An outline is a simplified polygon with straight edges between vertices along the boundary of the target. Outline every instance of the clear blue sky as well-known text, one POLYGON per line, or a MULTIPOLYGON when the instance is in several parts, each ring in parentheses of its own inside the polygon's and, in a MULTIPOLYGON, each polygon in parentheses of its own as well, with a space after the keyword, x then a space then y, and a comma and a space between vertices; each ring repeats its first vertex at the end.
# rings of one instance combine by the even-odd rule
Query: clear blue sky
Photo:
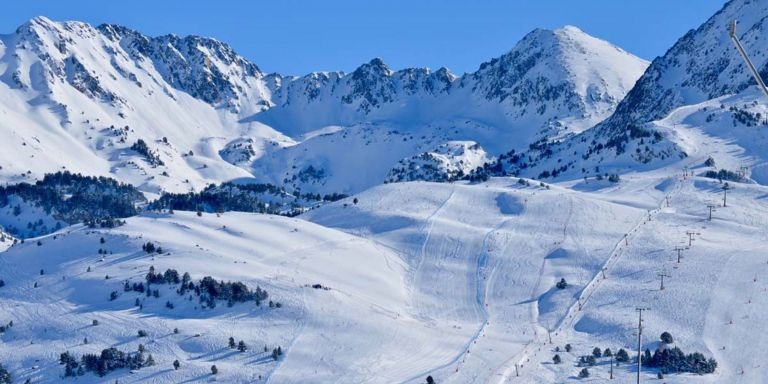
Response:
POLYGON ((150 35, 173 33, 180 35, 193 34, 214 37, 229 44, 265 71, 300 75, 315 70, 351 70, 374 57, 380 57, 394 69, 426 66, 434 69, 445 65, 456 73, 473 71, 483 62, 510 50, 521 37, 536 27, 557 28, 570 23, 595 36, 609 41, 647 60, 660 55, 688 30, 696 27, 721 8, 725 0, 451 0, 302 0, 244 1, 106 0, 8 0, 2 5, 0 13, 0 33, 8 33, 33 16, 43 15, 55 20, 81 20, 95 25, 107 22, 128 26, 150 35))

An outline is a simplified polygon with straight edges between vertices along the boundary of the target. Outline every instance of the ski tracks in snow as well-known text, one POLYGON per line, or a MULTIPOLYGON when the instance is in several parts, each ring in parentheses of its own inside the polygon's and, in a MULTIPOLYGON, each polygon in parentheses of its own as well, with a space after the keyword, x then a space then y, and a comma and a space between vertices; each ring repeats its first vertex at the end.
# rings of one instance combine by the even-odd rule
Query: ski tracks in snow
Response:
MULTIPOLYGON (((681 191, 682 183, 678 178, 677 183, 671 192, 661 199, 657 208, 649 211, 648 216, 644 215, 613 248, 609 256, 592 278, 584 287, 576 301, 568 309, 559 322, 559 326, 550 332, 557 338, 565 340, 567 335, 578 317, 577 314, 601 285, 603 270, 608 271, 614 266, 628 245, 630 238, 638 232, 644 224, 653 219, 662 209, 665 202, 681 191)), ((542 364, 541 346, 547 345, 547 341, 541 341, 536 334, 536 339, 530 343, 524 350, 515 355, 497 370, 495 376, 499 376, 497 383, 502 384, 514 379, 524 380, 525 375, 517 376, 512 376, 513 370, 516 374, 525 366, 536 366, 542 364), (537 349, 528 349, 534 343, 541 344, 537 349)))

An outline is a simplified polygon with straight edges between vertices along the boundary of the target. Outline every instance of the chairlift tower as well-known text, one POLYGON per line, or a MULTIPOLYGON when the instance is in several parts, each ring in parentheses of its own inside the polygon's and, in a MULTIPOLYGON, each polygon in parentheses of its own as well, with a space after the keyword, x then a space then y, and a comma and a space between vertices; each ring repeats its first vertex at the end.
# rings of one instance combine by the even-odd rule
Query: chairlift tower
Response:
POLYGON ((709 208, 709 212, 708 221, 711 221, 712 219, 712 214, 713 210, 715 210, 717 206, 713 204, 708 204, 707 207, 709 208))
POLYGON ((672 249, 677 252, 677 263, 680 263, 682 256, 682 250, 683 252, 686 248, 684 247, 678 246, 672 249))
POLYGON ((695 235, 699 235, 702 234, 695 231, 689 231, 691 230, 685 232, 688 237, 688 247, 691 247, 692 245, 692 240, 693 242, 694 238, 695 235))
POLYGON ((642 339, 643 322, 642 317, 643 311, 647 311, 651 309, 647 307, 637 307, 636 310, 638 313, 639 318, 638 319, 638 334, 637 357, 637 370, 636 383, 639 384, 641 375, 641 361, 642 339))
POLYGON ((661 280, 660 287, 660 291, 662 291, 665 289, 664 282, 664 278, 667 277, 672 277, 665 271, 667 270, 663 270, 657 274, 659 276, 661 280))

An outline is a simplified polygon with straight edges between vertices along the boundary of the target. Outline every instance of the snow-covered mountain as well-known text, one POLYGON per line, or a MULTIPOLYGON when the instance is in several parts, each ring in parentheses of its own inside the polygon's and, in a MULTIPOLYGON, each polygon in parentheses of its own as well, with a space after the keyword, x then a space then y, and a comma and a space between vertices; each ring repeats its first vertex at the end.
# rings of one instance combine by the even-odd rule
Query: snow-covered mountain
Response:
POLYGON ((227 46, 214 40, 191 37, 181 39, 171 36, 148 38, 126 28, 104 25, 97 28, 78 22, 57 23, 39 16, 24 24, 13 34, 0 36, 0 131, 5 139, 0 154, 2 179, 8 181, 25 180, 64 168, 90 175, 111 175, 151 193, 158 193, 163 190, 182 192, 218 181, 251 177, 249 172, 222 160, 219 151, 241 136, 290 143, 284 135, 258 123, 239 123, 238 110, 258 111, 261 94, 258 69, 237 55, 227 46), (143 154, 130 148, 140 140, 147 145, 143 154))
POLYGON ((361 66, 351 73, 315 73, 299 78, 283 78, 275 75, 270 78, 275 107, 254 117, 292 135, 309 132, 331 125, 348 125, 365 121, 382 121, 397 122, 407 125, 419 125, 440 120, 468 118, 494 122, 500 131, 522 130, 523 123, 535 126, 517 134, 522 136, 540 134, 542 129, 552 126, 564 131, 579 131, 607 117, 632 86, 647 65, 644 61, 604 41, 592 37, 575 27, 569 26, 555 31, 537 29, 524 37, 510 52, 483 64, 476 72, 457 76, 442 68, 434 72, 426 68, 415 68, 393 71, 379 58, 361 66))
POLYGON ((397 162, 455 140, 476 141, 491 153, 527 148, 533 142, 579 132, 607 117, 645 69, 646 62, 606 42, 592 37, 572 26, 553 31, 535 30, 522 39, 510 52, 481 65, 478 71, 457 77, 445 69, 414 68, 394 71, 378 58, 349 73, 314 73, 301 77, 266 74, 225 44, 209 38, 168 36, 151 37, 117 25, 92 26, 78 22, 56 22, 38 16, 0 39, 0 124, 3 135, 0 176, 8 182, 31 178, 65 167, 71 171, 114 176, 150 193, 197 191, 212 182, 252 179, 306 191, 352 193, 383 182, 397 162), (357 165, 377 159, 361 181, 357 165), (140 139, 146 144, 146 154, 130 149, 140 139), (366 152, 348 153, 350 146, 367 144, 366 152))
POLYGON ((604 41, 591 37, 577 28, 569 26, 555 31, 536 30, 527 35, 509 52, 480 66, 477 71, 458 77, 443 68, 435 72, 425 69, 391 70, 378 58, 350 73, 316 73, 284 83, 285 79, 273 78, 278 89, 272 93, 275 107, 252 117, 292 136, 309 134, 309 138, 294 146, 279 149, 274 159, 266 156, 255 162, 260 175, 271 175, 271 182, 285 182, 304 189, 326 191, 341 188, 341 192, 352 192, 382 182, 402 158, 420 156, 449 141, 475 141, 492 154, 525 149, 535 142, 553 139, 580 132, 607 117, 646 67, 646 62, 604 41), (304 177, 309 168, 322 171, 322 177, 308 180, 304 177), (365 171, 353 164, 365 164, 365 171))
POLYGON ((763 49, 768 8, 763 1, 734 0, 653 63, 633 88, 646 63, 574 28, 532 32, 508 53, 463 76, 424 69, 393 71, 377 59, 350 73, 315 73, 301 78, 264 73, 220 42, 194 37, 148 37, 124 28, 34 19, 0 42, 0 181, 37 179, 42 173, 60 169, 112 176, 135 186, 61 172, 37 184, 0 186, 0 294, 0 384, 8 371, 14 382, 52 383, 151 382, 305 383, 310 382, 424 384, 431 376, 438 384, 630 382, 637 376, 636 347, 656 356, 642 359, 641 380, 671 383, 763 383, 768 375, 762 356, 768 333, 765 239, 768 228, 768 102, 753 85, 727 38, 727 22, 740 19, 740 38, 763 72, 768 70, 763 49), (638 335, 637 307, 648 308, 638 335), (482 177, 516 171, 528 177, 482 177), (297 218, 256 213, 290 211, 297 218), (352 196, 318 194, 322 192, 355 192, 352 196))
MULTIPOLYGON (((768 5, 765 1, 731 0, 724 7, 696 29, 690 31, 678 40, 664 55, 655 59, 611 115, 604 121, 584 133, 555 144, 539 146, 521 156, 530 160, 516 163, 504 160, 504 165, 509 171, 536 177, 560 176, 564 178, 576 178, 608 172, 619 173, 662 166, 689 156, 692 143, 681 142, 677 126, 689 123, 680 115, 702 109, 711 115, 727 114, 725 121, 733 120, 733 128, 763 124, 759 105, 749 106, 762 96, 753 93, 755 82, 729 38, 730 21, 738 20, 737 35, 764 79, 768 74, 768 55, 763 47, 768 37, 768 5), (749 109, 752 116, 745 117, 744 111, 749 109), (729 97, 737 94, 742 96, 734 98, 729 97)), ((718 129, 717 139, 733 139, 739 137, 739 145, 752 146, 757 133, 747 134, 718 129)), ((766 162, 766 155, 752 151, 753 160, 743 160, 751 165, 766 162)))
POLYGON ((755 84, 754 80, 730 40, 729 31, 731 21, 738 20, 737 35, 756 67, 765 77, 768 73, 768 56, 764 43, 768 37, 768 2, 750 0, 731 0, 718 12, 696 29, 690 31, 676 42, 663 56, 656 59, 618 106, 616 112, 602 124, 606 129, 625 130, 627 124, 639 124, 664 118, 674 109, 681 106, 695 104, 729 94, 736 94, 755 84))

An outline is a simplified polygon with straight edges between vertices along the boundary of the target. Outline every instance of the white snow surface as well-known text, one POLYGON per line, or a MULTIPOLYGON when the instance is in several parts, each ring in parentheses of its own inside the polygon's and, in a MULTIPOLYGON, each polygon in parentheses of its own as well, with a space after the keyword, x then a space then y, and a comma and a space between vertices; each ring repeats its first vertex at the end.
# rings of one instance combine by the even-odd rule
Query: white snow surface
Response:
MULTIPOLYGON (((706 204, 717 204, 722 195, 720 182, 695 176, 707 153, 661 170, 624 175, 619 183, 589 181, 542 185, 513 178, 496 178, 481 184, 412 182, 383 185, 343 200, 292 218, 253 214, 146 214, 128 219, 126 225, 107 231, 75 226, 19 244, 0 254, 0 270, 7 285, 0 290, 3 321, 15 321, 2 337, 0 358, 17 378, 56 383, 64 370, 57 362, 58 352, 94 352, 110 346, 132 351, 142 342, 158 363, 155 367, 109 373, 103 380, 171 382, 210 380, 209 365, 220 367, 215 380, 233 382, 304 382, 308 376, 319 382, 420 383, 428 374, 445 383, 564 382, 575 380, 577 357, 596 347, 634 349, 635 306, 647 306, 644 346, 653 349, 662 330, 671 332, 682 349, 715 357, 720 365, 713 376, 667 375, 666 383, 760 381, 767 373, 758 360, 761 336, 752 332, 764 323, 762 269, 768 265, 760 249, 766 228, 764 198, 768 189, 755 183, 731 183, 727 207, 718 207, 708 222, 706 204), (140 281, 150 267, 190 272, 195 279, 206 275, 263 287, 283 308, 257 307, 252 303, 206 309, 175 294, 174 287, 160 286, 160 299, 122 291, 122 281, 140 281), (678 265, 672 247, 683 245, 688 229, 698 233, 678 265), (229 336, 244 340, 252 348, 244 354, 227 349, 226 341, 229 336), (573 353, 560 352, 564 364, 551 365, 555 347, 572 344, 573 353), (286 354, 274 363, 261 347, 281 346, 286 354), (149 240, 163 247, 164 253, 147 255, 140 246, 149 240), (663 269, 670 273, 665 291, 659 291, 656 274, 663 269), (554 287, 561 277, 570 283, 563 291, 554 287), (138 328, 148 330, 148 339, 135 337, 138 328), (169 369, 173 359, 180 359, 181 370, 169 369), (109 301, 109 291, 119 291, 118 300, 109 301), (163 307, 166 299, 176 304, 174 310, 163 307), (145 304, 141 310, 134 306, 136 296, 145 304), (317 282, 330 290, 309 288, 317 282), (110 252, 102 257, 96 251, 100 247, 110 252)), ((602 357, 592 371, 591 382, 607 381, 607 364, 602 357)), ((633 378, 634 368, 628 363, 613 370, 619 381, 633 378)), ((78 381, 101 381, 89 373, 78 381)), ((729 153, 723 145, 720 159, 729 153)))

